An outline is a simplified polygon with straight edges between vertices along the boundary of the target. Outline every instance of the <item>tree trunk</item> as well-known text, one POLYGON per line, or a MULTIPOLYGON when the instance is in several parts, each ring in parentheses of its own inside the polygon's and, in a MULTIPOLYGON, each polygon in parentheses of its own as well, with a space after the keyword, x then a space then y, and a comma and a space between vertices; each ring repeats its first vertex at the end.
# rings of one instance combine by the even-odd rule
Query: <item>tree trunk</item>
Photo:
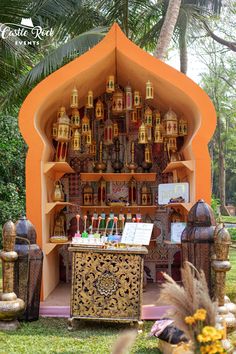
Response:
POLYGON ((181 0, 169 0, 169 3, 164 21, 157 44, 156 48, 154 52, 154 56, 162 60, 166 53, 169 47, 170 42, 172 37, 179 13, 180 8, 181 4, 181 0))
POLYGON ((188 21, 186 16, 185 16, 181 18, 182 22, 180 29, 179 38, 179 42, 180 60, 180 71, 185 74, 187 74, 188 59, 187 46, 187 31, 188 21))

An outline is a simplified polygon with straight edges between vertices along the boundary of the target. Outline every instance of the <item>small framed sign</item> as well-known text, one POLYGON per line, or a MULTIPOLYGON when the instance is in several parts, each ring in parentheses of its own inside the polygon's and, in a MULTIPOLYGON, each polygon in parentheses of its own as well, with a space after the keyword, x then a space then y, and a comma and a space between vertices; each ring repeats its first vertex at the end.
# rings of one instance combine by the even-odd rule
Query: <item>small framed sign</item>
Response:
POLYGON ((153 224, 149 223, 130 223, 126 222, 124 230, 122 236, 121 243, 128 244, 145 245, 149 245, 153 228, 153 224))
POLYGON ((165 205, 169 203, 170 199, 181 198, 183 199, 185 203, 189 203, 189 183, 185 182, 183 183, 171 183, 159 184, 158 189, 158 204, 161 205, 165 205))
POLYGON ((174 243, 181 243, 181 237, 182 233, 186 226, 186 223, 184 222, 174 222, 176 223, 171 223, 171 242, 174 243))

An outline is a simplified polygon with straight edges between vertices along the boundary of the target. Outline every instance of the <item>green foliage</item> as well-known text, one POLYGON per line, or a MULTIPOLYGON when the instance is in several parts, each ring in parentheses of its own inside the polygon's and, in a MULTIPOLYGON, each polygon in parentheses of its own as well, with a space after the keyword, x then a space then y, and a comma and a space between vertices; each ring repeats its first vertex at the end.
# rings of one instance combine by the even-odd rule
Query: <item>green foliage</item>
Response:
POLYGON ((221 221, 225 223, 227 223, 236 224, 236 216, 221 216, 221 221))
POLYGON ((213 210, 214 214, 216 218, 219 216, 219 212, 220 202, 219 198, 215 198, 213 195, 211 201, 211 206, 213 210))
POLYGON ((228 230, 231 236, 231 240, 234 241, 236 241, 236 228, 228 228, 228 230))

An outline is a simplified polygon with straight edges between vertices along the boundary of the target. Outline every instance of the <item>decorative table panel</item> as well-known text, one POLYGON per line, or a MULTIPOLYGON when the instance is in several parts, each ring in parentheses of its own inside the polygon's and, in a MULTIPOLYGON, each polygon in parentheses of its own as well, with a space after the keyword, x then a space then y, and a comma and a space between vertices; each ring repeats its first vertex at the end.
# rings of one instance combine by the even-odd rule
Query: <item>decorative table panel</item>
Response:
POLYGON ((147 253, 147 249, 143 247, 128 249, 105 249, 73 246, 68 249, 72 252, 72 281, 71 304, 71 316, 70 321, 73 322, 73 319, 95 319, 120 322, 140 322, 142 300, 143 284, 143 257, 147 253))

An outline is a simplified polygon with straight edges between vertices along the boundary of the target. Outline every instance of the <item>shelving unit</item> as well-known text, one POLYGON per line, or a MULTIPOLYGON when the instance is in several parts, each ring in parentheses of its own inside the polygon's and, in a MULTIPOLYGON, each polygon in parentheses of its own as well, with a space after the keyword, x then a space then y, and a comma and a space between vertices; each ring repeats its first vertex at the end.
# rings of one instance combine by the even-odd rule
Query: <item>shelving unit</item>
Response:
POLYGON ((59 180, 64 174, 69 173, 75 173, 75 172, 67 162, 48 162, 44 164, 44 174, 54 180, 59 180))
POLYGON ((46 208, 45 213, 48 214, 54 209, 59 210, 65 207, 66 206, 78 207, 76 206, 78 205, 67 202, 49 202, 51 203, 46 203, 46 208))
POLYGON ((182 161, 170 162, 163 171, 162 173, 166 173, 171 172, 177 169, 184 168, 185 168, 192 172, 194 171, 194 161, 192 160, 185 160, 187 161, 182 161))
POLYGON ((106 212, 106 213, 110 211, 112 212, 114 211, 119 212, 121 211, 125 213, 146 213, 144 214, 150 213, 154 213, 157 207, 156 205, 144 206, 139 205, 135 206, 124 206, 118 205, 116 206, 80 206, 80 208, 84 213, 87 209, 88 210, 91 212, 97 212, 99 213, 106 212))
POLYGON ((47 255, 48 255, 58 246, 68 245, 72 242, 69 241, 68 242, 60 243, 52 243, 50 242, 45 244, 44 248, 46 256, 47 255))
POLYGON ((134 177, 136 181, 140 181, 155 182, 156 180, 156 173, 81 173, 80 175, 81 181, 91 182, 95 182, 99 181, 102 176, 107 182, 118 181, 123 181, 127 182, 133 177, 134 177))
POLYGON ((174 208, 181 208, 188 212, 192 207, 193 205, 194 204, 190 202, 188 203, 170 203, 165 205, 165 207, 174 208))

